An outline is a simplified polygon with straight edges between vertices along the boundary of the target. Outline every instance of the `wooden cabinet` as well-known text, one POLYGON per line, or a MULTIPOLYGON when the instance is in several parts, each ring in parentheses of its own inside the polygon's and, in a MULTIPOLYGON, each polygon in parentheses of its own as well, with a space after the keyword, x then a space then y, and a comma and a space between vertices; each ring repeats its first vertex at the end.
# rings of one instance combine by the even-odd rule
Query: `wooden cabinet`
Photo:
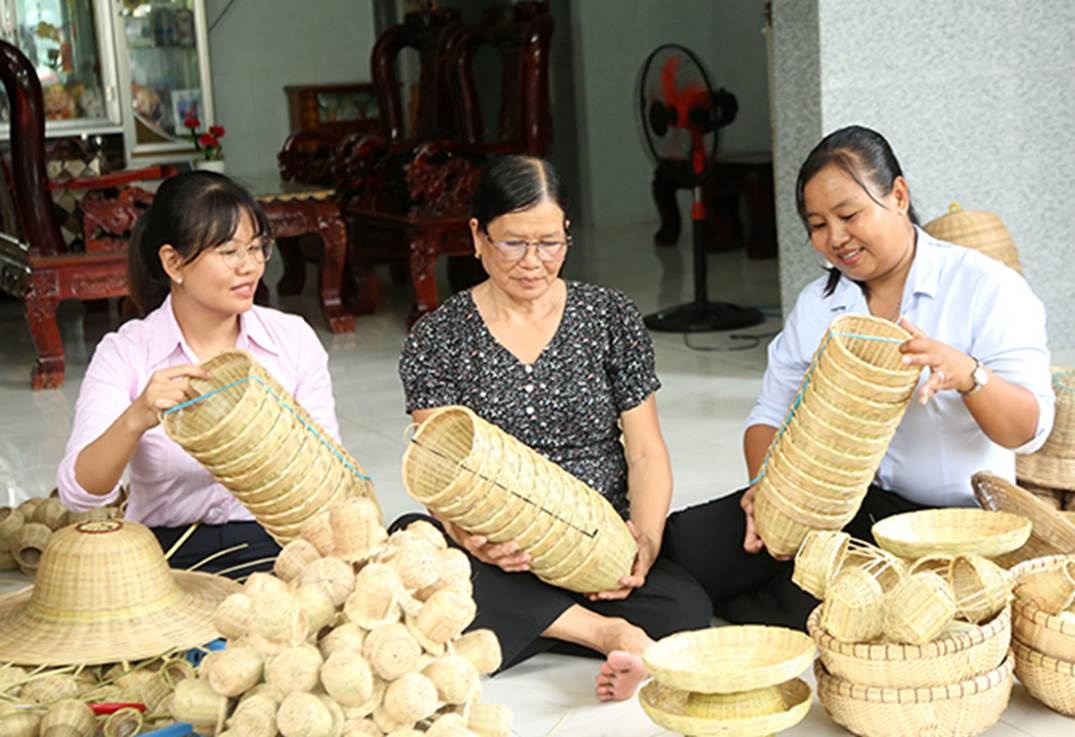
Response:
POLYGON ((367 132, 374 133, 380 131, 380 123, 377 100, 371 83, 348 83, 344 84, 298 85, 284 86, 288 101, 291 133, 312 132, 339 139, 353 132, 367 132))

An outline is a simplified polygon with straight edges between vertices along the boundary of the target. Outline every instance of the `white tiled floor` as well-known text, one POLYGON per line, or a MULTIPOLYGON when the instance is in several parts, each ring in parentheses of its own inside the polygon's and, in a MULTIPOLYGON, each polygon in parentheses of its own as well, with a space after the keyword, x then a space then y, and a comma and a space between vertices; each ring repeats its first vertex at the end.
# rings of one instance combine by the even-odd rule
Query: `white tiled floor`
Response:
MULTIPOLYGON (((672 457, 676 480, 674 509, 721 494, 746 481, 740 454, 740 426, 758 390, 765 360, 764 344, 733 351, 693 351, 679 335, 658 334, 654 336, 663 387, 658 396, 664 430, 672 457)), ((395 362, 403 336, 407 297, 403 288, 386 286, 386 303, 376 315, 359 317, 355 335, 330 336, 311 296, 313 275, 306 296, 276 301, 278 307, 305 315, 318 331, 329 351, 344 444, 376 478, 378 495, 388 519, 416 507, 403 490, 398 473, 406 422, 395 362)), ((115 313, 87 312, 77 304, 62 307, 62 327, 67 353, 67 381, 62 391, 30 392, 29 375, 33 352, 18 303, 0 301, 0 502, 1 506, 46 493, 54 484, 54 472, 68 434, 79 383, 94 342, 114 325, 115 313)), ((644 736, 669 734, 652 725, 635 702, 599 706, 590 694, 598 661, 550 655, 536 658, 486 683, 486 700, 509 704, 515 712, 515 733, 521 737, 644 736)), ((691 298, 690 257, 687 248, 655 250, 650 241, 651 225, 579 232, 567 269, 568 276, 622 289, 635 299, 644 313, 691 298)), ((779 297, 775 261, 747 261, 740 252, 710 256, 710 297, 758 306, 775 316, 779 297)), ((1018 684, 1002 721, 986 734, 995 737, 1058 737, 1075 733, 1075 722, 1037 705, 1018 684)), ((805 721, 785 734, 811 736, 844 734, 816 704, 805 721)), ((721 333, 692 337, 692 345, 726 349, 750 345, 721 333)), ((742 333, 769 334, 780 327, 776 318, 742 333)), ((1070 364, 1075 358, 1070 351, 1054 360, 1070 364)), ((0 579, 0 590, 13 586, 13 578, 0 579)), ((274 261, 269 283, 275 282, 278 266, 274 261)))

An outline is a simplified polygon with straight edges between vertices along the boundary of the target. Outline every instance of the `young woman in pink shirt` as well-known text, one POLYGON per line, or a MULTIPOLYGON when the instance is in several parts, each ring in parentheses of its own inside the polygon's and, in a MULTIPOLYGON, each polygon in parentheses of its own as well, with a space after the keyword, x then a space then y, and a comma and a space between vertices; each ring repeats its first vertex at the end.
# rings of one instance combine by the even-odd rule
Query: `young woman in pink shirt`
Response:
MULTIPOLYGON (((188 567, 214 552, 243 543, 247 548, 212 561, 204 570, 219 570, 277 554, 278 546, 224 487, 217 483, 199 463, 166 437, 159 423, 160 412, 196 395, 189 379, 207 375, 197 364, 227 348, 247 349, 331 436, 340 439, 326 354, 313 330, 302 318, 254 305, 254 294, 274 247, 267 218, 249 192, 222 175, 197 171, 163 181, 151 206, 136 225, 129 247, 130 293, 144 316, 105 336, 96 348, 81 385, 72 432, 58 472, 58 491, 68 508, 83 510, 108 504, 117 498, 123 473, 127 469, 129 493, 126 517, 151 527, 165 551, 195 522, 200 525, 170 561, 174 567, 188 567)), ((236 570, 238 576, 272 564, 236 570)))

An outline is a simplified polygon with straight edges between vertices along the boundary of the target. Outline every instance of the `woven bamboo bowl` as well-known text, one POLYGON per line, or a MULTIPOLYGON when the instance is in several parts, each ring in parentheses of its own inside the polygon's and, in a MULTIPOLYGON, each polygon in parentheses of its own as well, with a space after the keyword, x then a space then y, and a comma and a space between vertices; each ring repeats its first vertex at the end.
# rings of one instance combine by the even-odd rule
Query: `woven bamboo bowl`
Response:
POLYGON ((1038 652, 1017 641, 1013 641, 1012 646, 1015 658, 1015 673, 1033 697, 1053 710, 1071 716, 1075 716, 1075 663, 1056 659, 1038 652))
POLYGON ((883 688, 859 685, 830 675, 820 660, 814 666, 818 697, 825 710, 836 723, 863 737, 975 737, 985 731, 997 721, 1008 704, 1012 685, 1013 659, 1010 655, 998 668, 965 681, 928 688, 883 688))
MULTIPOLYGON (((872 442, 876 444, 887 444, 903 415, 897 412, 898 406, 891 407, 888 421, 869 419, 858 415, 851 411, 834 405, 812 388, 813 383, 822 381, 821 373, 815 370, 813 380, 804 392, 803 402, 795 412, 804 425, 810 425, 817 419, 822 420, 828 428, 865 442, 872 442)), ((838 381, 838 375, 824 378, 828 381, 838 381)))
POLYGON ((1066 562, 1046 570, 1030 572, 1021 576, 1018 585, 1020 598, 1030 603, 1047 614, 1056 615, 1072 606, 1075 601, 1075 557, 1071 557, 1066 562))
POLYGON ((1016 582, 1013 603, 1013 637, 1025 645, 1041 653, 1063 661, 1075 662, 1075 621, 1064 616, 1051 615, 1038 609, 1034 604, 1021 597, 1018 582, 1021 577, 1029 572, 1048 570, 1064 564, 1069 560, 1070 556, 1051 556, 1028 561, 1017 566, 1010 571, 1016 582))
POLYGON ((665 686, 696 693, 734 693, 779 685, 795 677, 808 668, 815 655, 814 643, 806 634, 785 628, 759 625, 719 627, 679 633, 663 638, 643 652, 643 661, 654 678, 665 686))
POLYGON ((1062 554, 1075 553, 1075 525, 1030 493, 1020 487, 992 474, 980 472, 972 476, 971 484, 976 498, 983 508, 1017 514, 1031 520, 1032 530, 1030 537, 1023 546, 1011 553, 998 557, 998 563, 1009 568, 1019 563, 1041 557, 1062 554))
POLYGON ((872 480, 874 472, 858 467, 857 458, 844 456, 831 450, 824 451, 818 450, 812 451, 803 447, 802 439, 788 437, 772 457, 782 456, 785 462, 810 478, 838 486, 857 486, 872 480))
MULTIPOLYGON (((867 427, 877 427, 877 436, 882 436, 885 429, 893 425, 893 404, 875 401, 870 394, 864 396, 850 392, 834 381, 818 382, 812 381, 805 386, 804 397, 810 397, 812 401, 823 402, 826 409, 836 409, 867 427)), ((894 421, 898 426, 898 417, 894 421)))
POLYGON ((480 500, 492 496, 501 501, 489 514, 496 516, 517 497, 526 504, 498 530, 482 525, 483 533, 492 542, 516 542, 526 553, 536 549, 539 556, 531 560, 531 571, 545 581, 566 587, 588 586, 580 592, 617 588, 619 580, 630 572, 637 549, 629 530, 605 498, 559 467, 464 407, 447 407, 436 411, 418 428, 403 458, 403 481, 410 494, 438 514, 457 524, 463 518, 473 525, 475 508, 488 509, 488 505, 477 506, 478 497, 453 514, 453 497, 473 492, 474 487, 482 483, 480 500), (548 554, 555 550, 563 554, 559 557, 548 554), (480 475, 469 469, 481 469, 480 475))
POLYGON ((813 516, 841 518, 848 513, 854 514, 861 505, 861 501, 869 487, 870 479, 859 480, 851 484, 838 484, 822 480, 795 466, 784 456, 783 449, 779 449, 769 457, 765 473, 770 480, 773 487, 783 490, 782 499, 813 516))
MULTIPOLYGON (((672 731, 701 737, 709 735, 736 735, 740 737, 761 737, 778 733, 797 725, 808 714, 812 701, 812 692, 805 682, 797 678, 761 693, 760 714, 755 716, 725 716, 718 710, 716 716, 707 715, 697 702, 697 695, 653 681, 642 688, 639 695, 640 704, 651 720, 659 726, 672 731), (779 702, 780 710, 770 711, 773 695, 779 702)), ((739 707, 748 713, 752 703, 742 702, 739 707)))
POLYGON ((820 605, 809 616, 807 627, 817 646, 821 660, 829 673, 850 683, 887 688, 924 688, 958 683, 995 669, 1002 664, 1007 656, 1011 635, 1011 610, 1007 608, 989 622, 980 626, 970 626, 958 634, 944 635, 930 642, 919 645, 895 643, 850 643, 839 641, 821 627, 821 609, 820 605))
POLYGON ((813 458, 821 460, 830 458, 841 466, 845 463, 858 467, 862 465, 877 466, 887 450, 887 443, 876 441, 864 441, 858 438, 850 437, 841 432, 821 418, 812 417, 810 427, 804 427, 798 415, 789 418, 785 433, 794 445, 813 458))
POLYGON ((248 499, 256 505, 255 518, 270 515, 265 529, 279 542, 285 544, 295 537, 303 520, 318 510, 309 501, 287 493, 316 481, 324 481, 313 469, 341 468, 350 476, 341 489, 314 500, 327 502, 344 496, 363 496, 374 499, 372 484, 354 459, 319 427, 305 411, 247 352, 226 350, 203 364, 213 378, 209 381, 195 380, 194 384, 205 398, 188 406, 166 412, 162 422, 166 435, 185 449, 204 458, 214 450, 247 448, 247 454, 212 461, 207 468, 214 474, 223 466, 229 474, 215 477, 243 502, 248 499), (266 442, 251 446, 247 441, 237 442, 236 438, 247 438, 252 429, 252 417, 264 417, 266 403, 272 403, 277 414, 286 415, 286 422, 264 420, 261 427, 271 430, 273 437, 286 431, 286 437, 278 448, 272 438, 263 438, 266 442))
POLYGON ((1030 535, 1032 526, 1030 520, 1015 514, 968 508, 948 508, 923 510, 895 515, 873 524, 871 532, 881 547, 901 557, 913 559, 937 553, 958 554, 974 554, 993 557, 1016 550, 1026 542, 1030 535))

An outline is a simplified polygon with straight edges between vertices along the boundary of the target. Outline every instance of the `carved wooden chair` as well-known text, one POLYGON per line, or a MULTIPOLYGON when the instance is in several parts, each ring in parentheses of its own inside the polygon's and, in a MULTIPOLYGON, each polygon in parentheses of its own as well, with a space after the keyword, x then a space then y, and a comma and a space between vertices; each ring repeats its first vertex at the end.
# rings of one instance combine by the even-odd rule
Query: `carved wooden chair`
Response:
MULTIPOLYGON (((415 298, 410 322, 437 307, 439 299, 434 270, 438 256, 471 256, 472 250, 467 220, 469 202, 483 164, 491 154, 522 153, 543 156, 548 153, 551 132, 548 85, 548 53, 553 23, 545 3, 529 2, 490 11, 479 25, 459 28, 444 40, 443 63, 450 72, 457 133, 443 138, 416 142, 394 138, 392 100, 382 101, 382 116, 389 126, 388 135, 379 138, 351 136, 340 144, 333 163, 334 183, 349 224, 351 259, 360 289, 355 309, 368 311, 377 298, 371 264, 393 255, 407 258, 415 298), (487 139, 472 68, 475 52, 484 43, 498 50, 501 66, 499 130, 487 139)), ((457 286, 471 275, 460 272, 457 286)), ((375 63, 375 87, 380 90, 375 63)))
POLYGON ((56 306, 64 299, 90 300, 127 295, 126 242, 134 222, 152 199, 149 193, 126 186, 141 179, 159 179, 175 173, 174 167, 159 167, 50 182, 46 172, 44 138, 45 117, 40 82, 30 61, 13 45, 0 41, 0 73, 9 101, 11 124, 10 166, 3 166, 11 207, 0 228, 0 289, 26 302, 27 319, 37 358, 32 374, 33 389, 60 387, 64 376, 64 352, 56 317, 56 306), (90 190, 82 200, 84 251, 71 251, 63 241, 50 191, 59 188, 90 190))

